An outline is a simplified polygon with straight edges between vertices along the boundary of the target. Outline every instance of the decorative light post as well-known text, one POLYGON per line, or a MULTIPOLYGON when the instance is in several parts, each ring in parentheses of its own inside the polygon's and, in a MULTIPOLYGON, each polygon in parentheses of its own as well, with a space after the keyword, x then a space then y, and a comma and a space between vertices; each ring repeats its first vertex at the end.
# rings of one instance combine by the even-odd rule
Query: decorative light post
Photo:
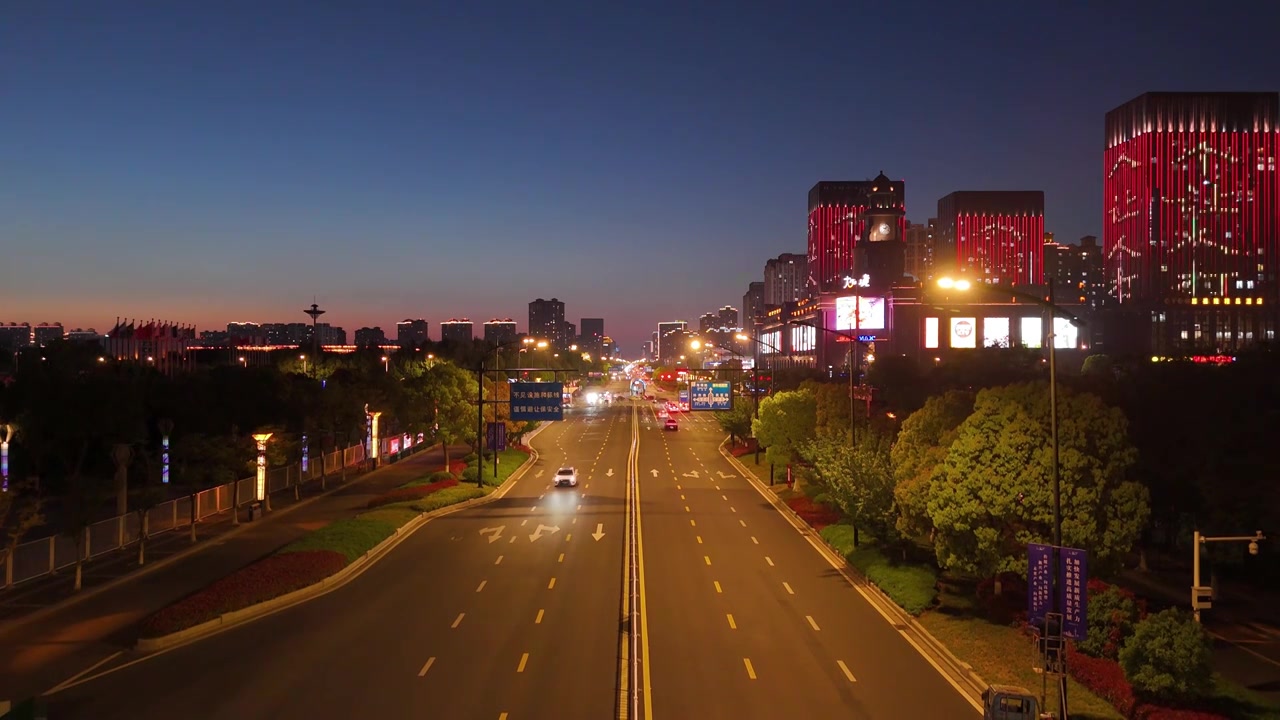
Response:
POLYGON ((162 463, 162 484, 168 484, 170 481, 170 436, 173 430, 174 424, 171 419, 165 418, 159 421, 158 426, 162 435, 162 451, 161 455, 162 463))
POLYGON ((6 423, 0 425, 0 492, 8 492, 9 460, 9 445, 14 433, 14 425, 6 423))
POLYGON ((298 357, 303 362, 303 374, 306 375, 308 374, 308 366, 307 357, 304 353, 298 357))
POLYGON ((257 433, 253 435, 257 447, 256 500, 264 503, 264 510, 270 511, 269 496, 266 491, 266 475, 267 463, 266 454, 267 442, 274 433, 257 433))
POLYGON ((366 452, 367 456, 371 459, 371 468, 377 468, 380 455, 379 419, 382 411, 369 411, 367 403, 365 409, 367 420, 367 442, 368 448, 366 452))
POLYGON ((384 373, 389 373, 389 357, 385 355, 381 357, 381 360, 384 364, 384 373))

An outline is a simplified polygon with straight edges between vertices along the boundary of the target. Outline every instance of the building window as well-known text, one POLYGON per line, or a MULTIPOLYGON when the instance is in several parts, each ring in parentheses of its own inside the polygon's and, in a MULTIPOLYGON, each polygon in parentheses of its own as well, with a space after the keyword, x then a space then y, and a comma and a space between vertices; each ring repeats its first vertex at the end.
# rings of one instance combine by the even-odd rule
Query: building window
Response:
POLYGON ((1010 318, 996 317, 989 317, 984 319, 983 342, 984 347, 995 347, 1006 348, 1010 347, 1010 318))

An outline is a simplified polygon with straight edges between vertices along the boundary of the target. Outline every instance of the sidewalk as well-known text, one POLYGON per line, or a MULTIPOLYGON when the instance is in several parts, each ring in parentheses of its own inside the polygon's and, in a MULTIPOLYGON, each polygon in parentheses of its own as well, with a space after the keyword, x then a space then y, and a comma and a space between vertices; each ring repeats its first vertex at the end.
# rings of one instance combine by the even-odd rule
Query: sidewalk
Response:
MULTIPOLYGON (((0 655, 0 699, 20 699, 39 694, 89 666, 133 645, 135 624, 157 610, 331 522, 364 510, 368 500, 443 465, 443 450, 437 446, 353 479, 350 473, 344 486, 338 478, 328 479, 329 494, 321 494, 318 481, 304 489, 300 503, 288 491, 272 497, 273 511, 260 521, 245 522, 247 511, 241 508, 241 525, 233 526, 228 513, 204 520, 197 528, 199 543, 191 546, 188 531, 170 532, 151 540, 144 568, 136 567, 136 546, 84 566, 84 590, 75 597, 69 593, 74 574, 67 572, 22 586, 0 597, 0 645, 7 651, 0 655)), ((462 458, 469 450, 462 446, 451 451, 451 458, 462 458)))

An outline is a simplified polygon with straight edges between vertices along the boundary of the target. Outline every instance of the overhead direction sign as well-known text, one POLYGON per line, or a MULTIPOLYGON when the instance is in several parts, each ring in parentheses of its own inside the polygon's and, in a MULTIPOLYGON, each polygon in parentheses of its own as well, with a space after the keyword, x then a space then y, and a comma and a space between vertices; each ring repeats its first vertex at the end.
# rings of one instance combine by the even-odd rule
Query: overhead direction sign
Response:
POLYGON ((691 411, 726 411, 732 408, 732 383, 725 381, 695 381, 691 383, 690 402, 689 406, 691 411))
POLYGON ((511 384, 510 397, 510 419, 514 421, 550 421, 563 419, 563 382, 517 382, 511 384))

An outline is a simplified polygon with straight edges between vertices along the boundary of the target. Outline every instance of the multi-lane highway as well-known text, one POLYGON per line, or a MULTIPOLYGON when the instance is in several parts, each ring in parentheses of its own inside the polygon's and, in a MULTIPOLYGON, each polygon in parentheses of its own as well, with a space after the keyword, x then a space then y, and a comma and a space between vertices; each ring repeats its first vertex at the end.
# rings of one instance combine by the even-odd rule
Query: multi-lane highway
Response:
POLYGON ((646 718, 773 718, 785 715, 881 718, 977 716, 974 708, 811 547, 717 451, 722 434, 710 416, 683 415, 678 432, 666 432, 647 404, 628 402, 574 408, 533 440, 540 458, 502 499, 429 522, 354 580, 333 592, 203 640, 147 657, 126 653, 60 686, 48 699, 51 718, 170 718, 177 714, 222 718, 369 716, 496 719, 616 717, 628 481, 637 474, 640 528, 642 716, 646 718), (550 477, 563 464, 578 467, 578 488, 550 488, 550 477))

